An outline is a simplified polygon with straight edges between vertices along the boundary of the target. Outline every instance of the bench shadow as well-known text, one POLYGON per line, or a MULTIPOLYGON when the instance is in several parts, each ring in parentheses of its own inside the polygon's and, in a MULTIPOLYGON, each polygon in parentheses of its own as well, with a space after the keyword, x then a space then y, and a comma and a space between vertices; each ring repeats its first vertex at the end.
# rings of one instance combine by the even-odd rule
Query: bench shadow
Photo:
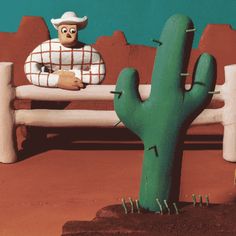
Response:
POLYGON ((183 149, 186 150, 221 150, 223 147, 223 135, 186 135, 185 139, 184 140, 183 149))
POLYGON ((22 144, 22 149, 18 153, 18 157, 20 161, 33 157, 35 155, 45 152, 49 150, 143 150, 143 145, 136 135, 126 129, 98 128, 46 128, 41 128, 33 127, 33 132, 27 132, 30 133, 29 137, 24 140, 22 144))
MULTIPOLYGON (((33 127, 33 131, 30 130, 32 127, 29 127, 30 135, 22 144, 22 149, 17 153, 20 161, 30 158, 38 154, 51 150, 143 150, 143 143, 137 136, 127 129, 123 128, 60 128, 41 128, 33 127)), ((223 137, 222 135, 185 135, 183 149, 186 150, 221 150, 223 137)))

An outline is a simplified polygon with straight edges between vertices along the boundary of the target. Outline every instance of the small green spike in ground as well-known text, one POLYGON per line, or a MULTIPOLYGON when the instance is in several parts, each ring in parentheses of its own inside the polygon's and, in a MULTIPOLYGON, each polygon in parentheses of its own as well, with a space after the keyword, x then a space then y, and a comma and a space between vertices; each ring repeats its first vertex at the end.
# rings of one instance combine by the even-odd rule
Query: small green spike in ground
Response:
POLYGON ((131 68, 127 68, 122 71, 119 76, 116 87, 116 92, 120 92, 121 96, 115 95, 114 104, 115 110, 119 118, 126 126, 140 137, 144 143, 144 157, 140 193, 140 203, 141 207, 154 211, 160 210, 156 200, 158 198, 162 203, 165 199, 169 202, 179 200, 172 197, 174 177, 174 173, 176 168, 176 160, 182 156, 178 155, 183 135, 191 122, 203 109, 210 102, 212 95, 207 92, 214 90, 216 74, 216 64, 214 58, 210 55, 206 53, 201 55, 196 64, 193 76, 194 81, 191 90, 186 91, 184 85, 186 76, 182 76, 183 73, 187 74, 187 67, 192 45, 194 30, 192 20, 183 15, 174 15, 167 20, 159 40, 162 44, 158 48, 158 54, 155 59, 151 85, 151 92, 149 98, 143 102, 138 91, 139 80, 137 71, 131 68))

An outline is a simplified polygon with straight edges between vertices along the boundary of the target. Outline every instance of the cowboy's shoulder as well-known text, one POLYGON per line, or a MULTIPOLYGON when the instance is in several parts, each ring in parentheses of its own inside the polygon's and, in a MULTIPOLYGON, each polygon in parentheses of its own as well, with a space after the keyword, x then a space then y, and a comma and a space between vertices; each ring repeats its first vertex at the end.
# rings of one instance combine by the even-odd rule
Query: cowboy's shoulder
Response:
POLYGON ((56 42, 54 43, 59 43, 59 39, 57 38, 53 38, 55 39, 50 39, 45 41, 38 45, 38 46, 52 43, 56 42))
POLYGON ((97 51, 92 45, 86 44, 83 46, 84 50, 89 51, 97 52, 97 51))
POLYGON ((55 42, 59 43, 59 41, 60 43, 59 38, 53 38, 55 39, 51 39, 47 41, 55 42))
POLYGON ((85 50, 91 49, 91 45, 85 44, 83 42, 83 49, 87 49, 85 50))
POLYGON ((42 45, 47 45, 55 43, 60 43, 60 42, 58 38, 53 38, 55 39, 50 39, 43 42, 42 45))
POLYGON ((36 52, 45 51, 43 50, 48 50, 49 46, 50 45, 54 45, 52 46, 59 44, 59 39, 55 38, 56 39, 50 39, 43 42, 36 47, 35 48, 32 52, 32 53, 36 52))

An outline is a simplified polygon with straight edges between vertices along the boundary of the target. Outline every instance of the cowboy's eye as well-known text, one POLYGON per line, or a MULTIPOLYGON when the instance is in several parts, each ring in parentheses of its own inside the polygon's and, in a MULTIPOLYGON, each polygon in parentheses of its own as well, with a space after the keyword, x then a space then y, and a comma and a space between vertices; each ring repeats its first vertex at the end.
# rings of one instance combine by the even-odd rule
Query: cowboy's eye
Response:
POLYGON ((64 26, 61 30, 62 33, 67 33, 67 28, 65 27, 64 26))
POLYGON ((74 34, 75 32, 76 34, 76 29, 72 28, 70 29, 70 33, 74 34))

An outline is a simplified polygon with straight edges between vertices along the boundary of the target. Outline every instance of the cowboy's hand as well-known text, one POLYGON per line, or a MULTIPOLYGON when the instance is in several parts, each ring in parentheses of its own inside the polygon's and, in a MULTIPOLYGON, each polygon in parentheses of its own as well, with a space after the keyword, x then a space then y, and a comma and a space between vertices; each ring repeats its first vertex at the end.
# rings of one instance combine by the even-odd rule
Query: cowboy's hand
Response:
POLYGON ((77 77, 78 82, 77 82, 79 87, 82 89, 86 88, 85 87, 85 84, 79 79, 77 77))
POLYGON ((69 71, 59 71, 55 73, 59 75, 58 86, 60 88, 70 90, 79 90, 81 87, 81 81, 76 78, 74 73, 69 71))

